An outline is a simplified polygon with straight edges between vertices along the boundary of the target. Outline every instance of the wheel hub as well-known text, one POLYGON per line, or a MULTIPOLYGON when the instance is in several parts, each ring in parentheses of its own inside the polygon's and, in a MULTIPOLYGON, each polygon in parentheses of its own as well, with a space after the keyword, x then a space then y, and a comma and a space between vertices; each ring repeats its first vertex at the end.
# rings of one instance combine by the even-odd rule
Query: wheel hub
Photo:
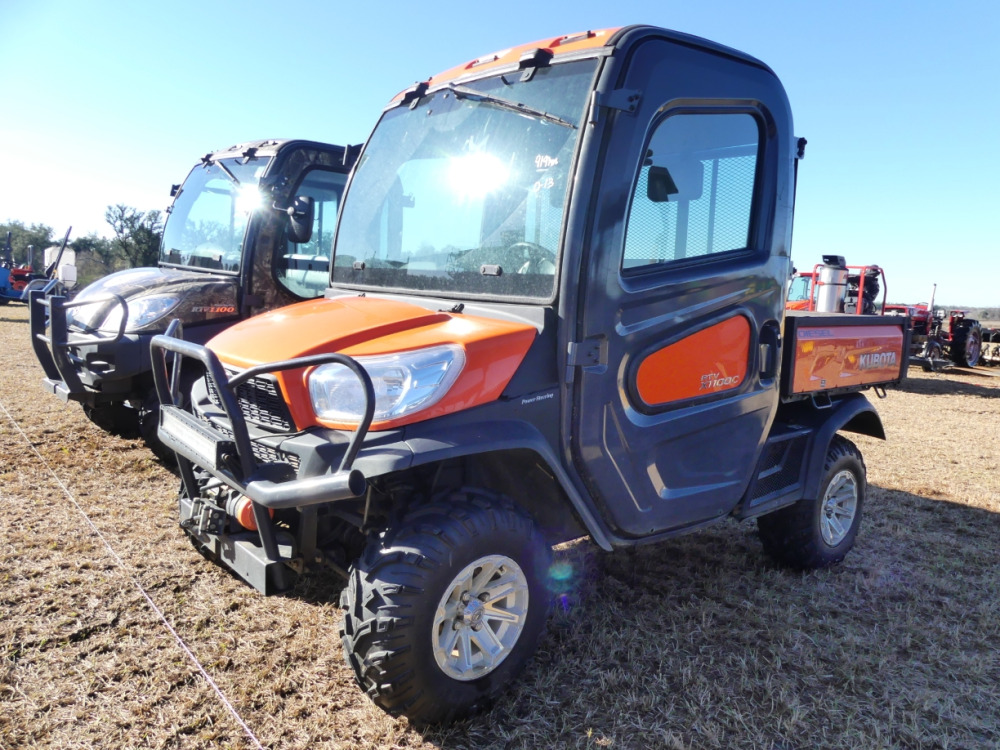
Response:
POLYGON ((432 648, 437 664, 447 676, 460 681, 469 681, 480 678, 496 669, 510 654, 526 624, 529 600, 528 582, 524 573, 514 560, 503 555, 489 555, 475 561, 464 568, 444 590, 434 618, 432 633, 432 648))
POLYGON ((852 526, 858 508, 859 489, 856 477, 851 471, 843 470, 833 477, 827 488, 820 523, 822 537, 826 544, 832 547, 839 545, 847 536, 852 526))
POLYGON ((458 621, 462 625, 470 627, 474 630, 478 630, 482 627, 482 623, 485 611, 485 605, 477 599, 473 599, 467 604, 458 621))

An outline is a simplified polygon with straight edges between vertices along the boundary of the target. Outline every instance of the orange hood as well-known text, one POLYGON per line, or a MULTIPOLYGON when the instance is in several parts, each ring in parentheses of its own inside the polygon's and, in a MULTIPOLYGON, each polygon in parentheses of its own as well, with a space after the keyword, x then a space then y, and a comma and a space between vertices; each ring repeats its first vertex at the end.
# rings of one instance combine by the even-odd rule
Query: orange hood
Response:
MULTIPOLYGON (((292 305, 245 320, 214 337, 207 343, 225 365, 242 368, 322 353, 339 353, 358 356, 394 353, 446 344, 459 344, 465 351, 467 363, 446 396, 431 407, 398 419, 374 423, 371 429, 387 429, 476 406, 497 399, 523 359, 536 335, 535 327, 525 324, 448 312, 436 312, 402 301, 364 297, 344 297, 333 299, 319 299, 292 305)), ((307 378, 313 367, 275 373, 296 425, 301 429, 313 425, 342 428, 351 426, 319 420, 311 409, 307 378)))

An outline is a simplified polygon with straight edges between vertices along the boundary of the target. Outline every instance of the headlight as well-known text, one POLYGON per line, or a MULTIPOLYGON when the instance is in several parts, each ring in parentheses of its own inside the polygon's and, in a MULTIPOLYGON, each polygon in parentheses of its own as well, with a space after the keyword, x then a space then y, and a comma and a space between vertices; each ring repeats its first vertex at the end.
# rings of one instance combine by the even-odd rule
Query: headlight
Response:
MULTIPOLYGON (((376 397, 374 416, 376 422, 395 419, 433 405, 443 397, 455 381, 466 363, 464 349, 456 345, 445 345, 394 354, 355 358, 372 379, 376 397)), ((364 412, 364 390, 357 376, 345 366, 336 363, 318 366, 310 375, 308 382, 312 407, 318 418, 341 423, 359 423, 364 412)))
MULTIPOLYGON (((78 306, 69 308, 66 312, 67 323, 72 326, 88 331, 96 328, 100 314, 104 308, 106 301, 103 297, 90 304, 81 304, 78 306)), ((74 301, 79 302, 85 301, 80 294, 74 301)))
MULTIPOLYGON (((167 314, 180 302, 180 297, 169 295, 161 295, 157 296, 148 296, 135 298, 127 301, 128 311, 127 331, 133 331, 150 324, 167 314)), ((117 332, 121 323, 122 309, 121 305, 115 305, 99 327, 104 332, 117 332)))

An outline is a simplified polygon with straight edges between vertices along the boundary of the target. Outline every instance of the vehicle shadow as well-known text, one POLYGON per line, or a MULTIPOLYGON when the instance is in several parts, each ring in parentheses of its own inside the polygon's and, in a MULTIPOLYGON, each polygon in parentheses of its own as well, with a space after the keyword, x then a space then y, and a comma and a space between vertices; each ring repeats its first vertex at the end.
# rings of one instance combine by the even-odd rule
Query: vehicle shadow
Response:
POLYGON ((26 318, 15 318, 3 316, 0 316, 0 323, 7 323, 28 324, 29 320, 26 318))
POLYGON ((994 708, 1000 698, 1000 665, 994 655, 1000 600, 1000 564, 993 541, 1000 535, 1000 514, 908 493, 870 487, 869 507, 856 548, 840 566, 806 573, 781 569, 763 555, 753 523, 725 524, 664 543, 605 554, 588 543, 574 544, 556 554, 553 581, 554 612, 536 656, 511 690, 487 714, 422 732, 423 739, 441 747, 687 747, 704 746, 751 747, 941 746, 997 746, 1000 727, 994 708), (962 711, 946 712, 959 695, 962 711))
POLYGON ((959 381, 951 379, 933 378, 907 378, 891 389, 921 395, 968 395, 986 398, 1000 398, 1000 387, 992 387, 959 381))

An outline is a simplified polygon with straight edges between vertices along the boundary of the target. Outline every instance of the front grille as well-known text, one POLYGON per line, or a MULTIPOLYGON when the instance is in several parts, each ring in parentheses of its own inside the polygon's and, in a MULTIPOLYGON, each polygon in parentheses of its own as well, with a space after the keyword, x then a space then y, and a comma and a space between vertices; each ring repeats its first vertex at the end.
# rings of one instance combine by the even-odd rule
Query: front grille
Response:
MULTIPOLYGON (((241 410, 246 420, 256 425, 285 432, 294 430, 294 425, 286 403, 283 399, 275 377, 268 375, 253 378, 237 386, 235 395, 241 410)), ((211 378, 206 377, 208 396, 214 405, 221 408, 221 401, 214 383, 211 378)), ((227 372, 230 377, 234 374, 227 372)))

